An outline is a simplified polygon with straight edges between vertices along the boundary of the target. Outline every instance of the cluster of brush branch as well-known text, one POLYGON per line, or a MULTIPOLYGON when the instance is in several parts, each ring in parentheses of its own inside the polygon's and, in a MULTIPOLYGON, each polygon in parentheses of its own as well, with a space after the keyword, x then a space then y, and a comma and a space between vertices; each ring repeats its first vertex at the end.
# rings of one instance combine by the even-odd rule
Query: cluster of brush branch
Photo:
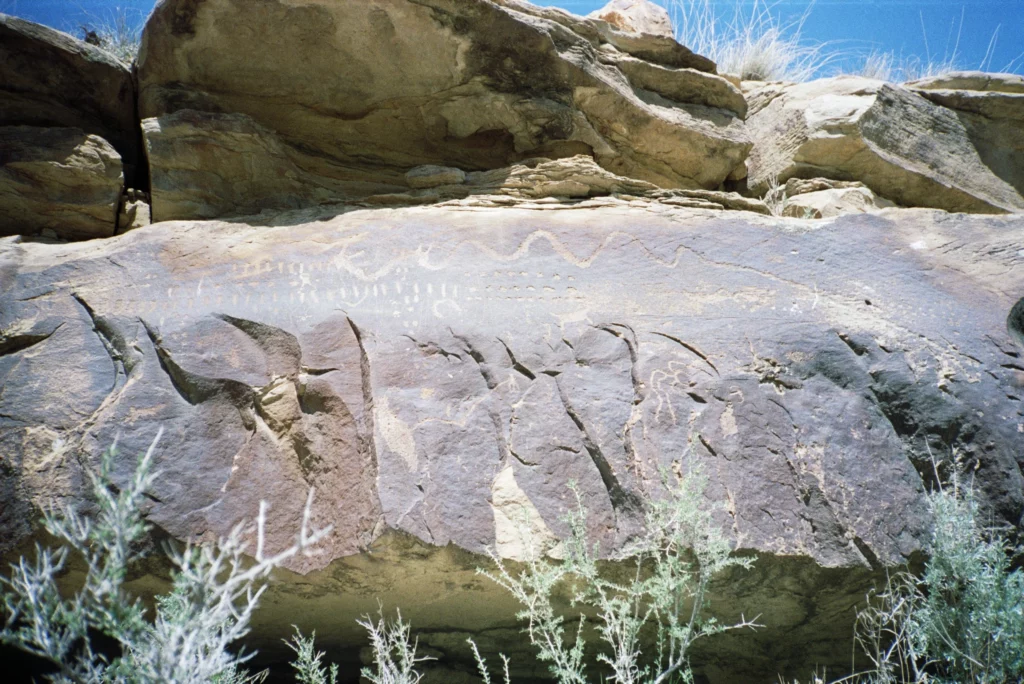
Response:
MULTIPOLYGON (((98 473, 91 474, 96 509, 87 516, 67 506, 43 512, 46 531, 66 545, 56 550, 37 548, 34 561, 23 558, 0 583, 0 641, 52 662, 50 680, 61 684, 113 682, 152 684, 159 682, 242 684, 264 681, 266 674, 244 669, 251 654, 238 650, 272 571, 296 555, 312 553, 331 530, 311 528, 312 491, 294 545, 273 555, 264 551, 267 505, 262 503, 255 524, 240 524, 215 544, 168 547, 174 588, 158 598, 152 614, 124 586, 129 568, 142 558, 149 527, 142 516, 147 492, 157 476, 151 467, 159 433, 127 485, 117 488, 112 479, 117 447, 105 452, 98 473), (57 582, 72 552, 82 557, 88 572, 78 593, 63 599, 57 582), (116 656, 93 647, 98 634, 117 644, 116 656)), ((728 568, 750 569, 755 559, 735 555, 704 501, 705 480, 698 462, 684 455, 675 474, 664 473, 664 496, 646 502, 645 529, 617 558, 635 569, 614 579, 598 568, 599 549, 587 541, 586 511, 577 492, 576 507, 565 518, 572 533, 555 548, 531 537, 528 524, 520 527, 527 558, 516 570, 494 552, 492 570, 479 570, 521 602, 525 631, 553 678, 561 684, 585 684, 595 667, 605 671, 609 680, 624 684, 692 682, 688 652, 695 641, 727 630, 760 628, 755 619, 724 625, 705 614, 710 581, 728 568), (599 644, 585 644, 583 614, 593 615, 599 644), (568 591, 576 619, 558 609, 555 597, 568 591), (640 633, 654 631, 656 649, 646 649, 640 633), (575 635, 566 633, 565 624, 576 623, 575 635), (596 663, 587 662, 596 646, 596 663)), ((897 572, 883 589, 870 595, 857 617, 856 642, 871 663, 871 668, 835 681, 883 684, 937 682, 988 683, 1024 680, 1024 572, 1013 568, 1013 552, 1001 531, 982 527, 970 487, 962 486, 963 464, 953 463, 945 479, 949 484, 928 495, 935 522, 929 561, 922 576, 897 572)), ((387 620, 381 608, 379 618, 359 621, 370 636, 374 661, 361 675, 374 684, 414 684, 422 678, 416 666, 431 658, 419 656, 409 623, 387 620)), ((291 642, 296 680, 302 684, 335 684, 339 668, 323 664, 324 655, 297 628, 291 642)), ((483 682, 492 682, 488 664, 470 641, 483 682)), ((504 682, 510 684, 509 661, 502 655, 504 682)))

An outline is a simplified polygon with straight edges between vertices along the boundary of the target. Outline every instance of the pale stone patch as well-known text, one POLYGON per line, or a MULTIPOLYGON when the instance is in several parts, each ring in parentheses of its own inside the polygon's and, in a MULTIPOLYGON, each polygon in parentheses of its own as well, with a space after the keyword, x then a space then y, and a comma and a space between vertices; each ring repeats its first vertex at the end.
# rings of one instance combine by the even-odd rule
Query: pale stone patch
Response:
POLYGON ((499 557, 519 561, 527 561, 546 551, 549 556, 557 557, 561 554, 556 546, 557 538, 546 524, 537 508, 516 482, 513 468, 510 464, 500 472, 492 484, 491 493, 491 503, 495 524, 495 551, 499 557))
POLYGON ((411 472, 417 471, 418 459, 414 435, 410 427, 395 414, 389 404, 388 398, 385 394, 374 404, 374 416, 377 430, 384 440, 388 448, 401 457, 411 472))

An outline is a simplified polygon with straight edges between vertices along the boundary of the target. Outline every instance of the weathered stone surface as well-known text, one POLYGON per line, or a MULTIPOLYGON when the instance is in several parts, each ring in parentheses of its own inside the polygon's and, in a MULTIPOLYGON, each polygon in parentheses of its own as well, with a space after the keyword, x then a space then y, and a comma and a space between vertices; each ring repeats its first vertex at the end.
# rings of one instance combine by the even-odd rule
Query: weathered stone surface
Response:
POLYGON ((457 168, 427 165, 411 169, 406 175, 406 181, 411 188, 420 189, 436 187, 446 185, 458 185, 464 183, 466 179, 465 172, 457 168))
POLYGON ((148 194, 135 190, 127 190, 121 198, 118 220, 118 234, 122 233, 152 224, 151 211, 148 194))
POLYGON ((954 112, 963 125, 982 160, 999 178, 1007 182, 1020 194, 1024 196, 1024 77, 1012 74, 991 74, 979 72, 954 72, 950 74, 905 84, 925 98, 954 112))
POLYGON ((1018 74, 982 72, 978 71, 956 71, 904 83, 906 87, 923 90, 955 90, 1008 93, 1024 94, 1024 77, 1018 74))
MULTIPOLYGON (((663 190, 650 183, 616 175, 602 168, 589 156, 579 155, 555 160, 541 158, 525 160, 508 168, 464 174, 461 181, 451 184, 369 196, 354 204, 361 206, 402 206, 458 200, 467 200, 462 206, 522 206, 535 203, 539 206, 551 207, 552 203, 561 203, 568 207, 576 206, 585 199, 603 198, 598 204, 588 203, 587 208, 607 204, 625 204, 633 201, 654 200, 666 205, 717 210, 727 209, 768 214, 768 207, 760 200, 741 196, 737 193, 707 190, 663 190)), ((441 179, 446 173, 451 181, 461 177, 451 169, 442 174, 433 171, 425 172, 428 178, 441 179)))
POLYGON ((26 235, 49 231, 59 237, 75 239, 112 236, 116 230, 120 197, 124 182, 120 157, 115 149, 103 139, 78 129, 19 126, 0 126, 0 235, 26 235))
POLYGON ((105 51, 56 30, 0 13, 0 126, 22 126, 76 128, 101 137, 110 143, 122 158, 129 184, 134 182, 141 159, 133 80, 127 67, 105 51))
POLYGON ((525 509, 539 534, 565 535, 566 481, 576 479, 589 508, 592 539, 610 552, 637 527, 642 499, 659 493, 659 469, 681 459, 692 435, 711 481, 707 497, 724 505, 717 517, 739 549, 759 555, 755 570, 718 584, 713 607, 724 618, 759 612, 766 629, 707 642, 693 662, 713 682, 762 682, 824 666, 836 674, 848 668, 852 607, 886 568, 919 558, 929 530, 923 492, 933 476, 931 458, 955 450, 975 468, 975 491, 994 518, 1019 525, 1024 507, 1024 414, 1020 354, 1007 331, 1007 314, 1024 290, 1024 217, 975 217, 915 209, 849 216, 823 224, 675 208, 658 201, 600 198, 550 211, 537 202, 497 210, 475 207, 471 198, 433 207, 350 211, 330 219, 306 210, 267 216, 262 225, 214 222, 155 224, 97 244, 46 245, 0 240, 0 541, 6 553, 29 540, 35 506, 81 497, 85 472, 119 433, 123 449, 116 477, 126 477, 160 425, 165 429, 149 518, 174 538, 211 538, 256 512, 259 499, 273 501, 268 543, 275 548, 290 540, 309 486, 316 486, 315 520, 337 526, 324 555, 301 561, 273 588, 256 620, 253 644, 273 657, 294 621, 329 637, 323 645, 349 657, 365 643, 352 621, 382 597, 424 631, 420 641, 455 667, 472 670, 466 635, 515 656, 516 677, 538 674, 516 629, 510 599, 472 571, 487 544, 512 557, 519 553, 504 521, 525 509))
POLYGON ((992 213, 1024 211, 1024 198, 1020 193, 1020 163, 999 156, 977 142, 978 134, 959 115, 904 87, 857 77, 840 77, 793 85, 770 84, 755 89, 755 112, 748 119, 748 129, 757 143, 748 162, 750 187, 762 192, 775 175, 781 182, 793 177, 819 177, 861 181, 877 194, 902 205, 940 208, 950 211, 992 213))
POLYGON ((611 0, 606 6, 586 16, 606 22, 618 30, 633 33, 656 35, 674 38, 674 33, 672 23, 668 12, 663 6, 655 4, 649 0, 611 0))
POLYGON ((251 214, 267 207, 292 207, 395 191, 406 186, 405 172, 426 163, 484 172, 534 157, 556 158, 588 153, 606 170, 670 188, 715 189, 744 160, 750 147, 740 117, 746 106, 736 87, 712 73, 715 65, 667 37, 620 32, 603 22, 510 0, 346 0, 330 3, 265 2, 255 12, 249 0, 168 0, 159 4, 147 25, 139 60, 140 106, 153 181, 154 220, 251 214))
POLYGON ((894 203, 877 196, 862 183, 854 181, 835 181, 828 179, 804 179, 790 178, 785 185, 786 204, 782 215, 800 218, 830 218, 853 213, 860 213, 894 207, 894 203))

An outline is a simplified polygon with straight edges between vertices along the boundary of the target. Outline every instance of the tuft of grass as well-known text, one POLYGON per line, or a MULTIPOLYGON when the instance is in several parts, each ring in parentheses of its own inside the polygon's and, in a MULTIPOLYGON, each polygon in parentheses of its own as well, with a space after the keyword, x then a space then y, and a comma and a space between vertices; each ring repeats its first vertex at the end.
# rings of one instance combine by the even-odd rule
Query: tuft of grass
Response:
POLYGON ((785 183, 779 183, 778 173, 772 173, 767 180, 767 189, 763 198, 764 203, 768 208, 772 216, 781 217, 785 215, 785 211, 789 203, 789 200, 785 183))
POLYGON ((137 59, 141 45, 141 37, 147 15, 140 8, 125 6, 116 6, 103 17, 97 18, 80 26, 80 33, 84 41, 102 48, 126 64, 131 64, 137 59))
POLYGON ((712 0, 665 0, 676 28, 677 40, 692 50, 713 60, 721 72, 737 75, 744 80, 762 80, 805 81, 822 74, 825 68, 840 57, 840 53, 829 48, 826 43, 808 43, 802 38, 803 27, 813 7, 813 1, 798 19, 784 23, 776 11, 777 2, 770 4, 765 0, 754 0, 747 10, 740 2, 735 4, 731 18, 720 13, 712 0))
MULTIPOLYGON (((952 18, 944 49, 941 56, 932 53, 924 18, 923 12, 919 14, 923 39, 925 44, 925 57, 897 55, 892 52, 871 51, 865 58, 859 75, 889 82, 904 82, 937 76, 970 68, 965 62, 960 47, 966 8, 962 8, 959 23, 952 18)), ((975 68, 979 71, 989 72, 994 71, 1011 72, 1024 61, 1024 52, 1001 67, 994 66, 993 61, 1002 25, 998 25, 990 38, 985 54, 975 68)))

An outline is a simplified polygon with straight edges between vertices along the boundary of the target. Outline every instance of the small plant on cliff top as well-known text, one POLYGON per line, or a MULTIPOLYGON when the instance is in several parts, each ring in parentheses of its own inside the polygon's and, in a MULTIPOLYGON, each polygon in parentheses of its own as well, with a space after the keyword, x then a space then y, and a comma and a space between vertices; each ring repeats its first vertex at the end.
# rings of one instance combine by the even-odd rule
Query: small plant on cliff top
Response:
POLYGON ((133 63, 138 56, 141 45, 142 32, 146 16, 141 9, 117 5, 110 13, 107 19, 100 19, 81 26, 82 40, 105 50, 127 65, 133 63))
POLYGON ((48 679, 62 683, 127 682, 147 684, 209 682, 239 684, 259 679, 239 669, 246 657, 233 654, 228 648, 248 633, 250 619, 272 570, 321 541, 331 530, 310 531, 311 491, 296 544, 273 556, 264 554, 264 530, 267 507, 263 503, 254 527, 240 524, 215 545, 193 546, 170 552, 174 581, 172 593, 158 598, 155 614, 150 620, 140 599, 130 595, 125 586, 129 566, 141 558, 140 544, 150 529, 143 519, 142 507, 156 476, 152 471, 152 459, 160 434, 140 462, 132 480, 119 490, 112 482, 115 447, 104 453, 99 473, 89 473, 97 507, 96 514, 87 517, 70 507, 44 511, 44 528, 66 544, 56 551, 37 547, 34 563, 22 558, 9 578, 0 578, 0 600, 5 620, 0 633, 0 641, 50 661, 57 669, 48 679), (87 570, 83 587, 69 599, 61 599, 57 581, 72 551, 82 557, 87 570), (96 635, 103 635, 118 645, 115 657, 94 649, 96 635), (244 537, 255 532, 254 559, 246 558, 250 548, 244 537))
POLYGON ((585 673, 584 614, 580 613, 574 638, 568 639, 554 599, 556 592, 563 587, 569 590, 573 606, 587 606, 597 617, 596 630, 605 649, 596 657, 610 672, 609 681, 629 684, 692 681, 688 660, 689 649, 696 640, 732 629, 759 627, 756 622, 742 618, 735 624, 722 624, 706 614, 709 586, 714 576, 731 567, 751 568, 753 559, 732 556, 729 542, 712 520, 712 512, 702 505, 706 481, 698 465, 692 463, 690 472, 681 476, 664 475, 665 495, 646 504, 645 532, 613 560, 632 561, 633 568, 624 580, 612 579, 598 567, 599 548, 587 541, 586 513, 578 490, 573 486, 578 506, 566 519, 572 534, 562 545, 564 560, 556 561, 544 556, 551 549, 529 548, 524 569, 516 574, 496 552, 490 554, 498 569, 497 574, 479 571, 510 592, 525 607, 518 616, 528 622, 525 631, 552 673, 562 684, 585 684, 585 673), (645 653, 641 634, 647 627, 653 631, 654 653, 645 653))

